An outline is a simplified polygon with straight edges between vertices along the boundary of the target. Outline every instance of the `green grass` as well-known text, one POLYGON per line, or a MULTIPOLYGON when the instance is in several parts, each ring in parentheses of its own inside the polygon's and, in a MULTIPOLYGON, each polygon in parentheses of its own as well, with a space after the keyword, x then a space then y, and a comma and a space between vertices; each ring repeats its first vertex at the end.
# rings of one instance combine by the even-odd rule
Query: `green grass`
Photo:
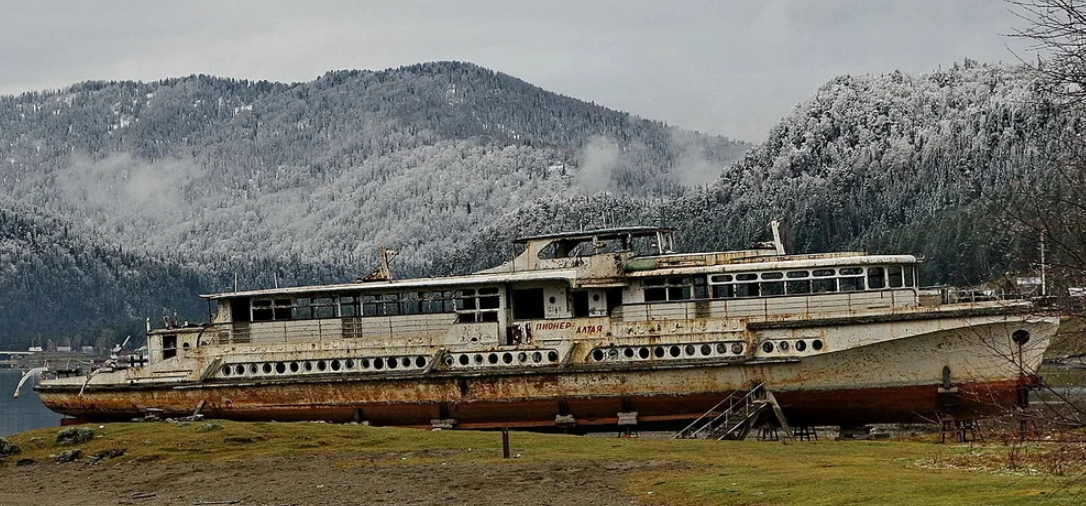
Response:
MULTIPOLYGON (((631 471, 626 486, 642 503, 687 506, 789 504, 812 506, 838 504, 950 505, 988 505, 1079 504, 1086 502, 1081 477, 955 468, 983 453, 965 446, 901 441, 763 443, 585 437, 513 432, 510 436, 512 453, 521 455, 518 464, 546 461, 653 462, 660 464, 631 471)), ((125 449, 124 460, 153 461, 225 461, 296 454, 330 455, 339 465, 408 466, 436 462, 472 461, 498 466, 508 463, 501 458, 500 432, 437 431, 305 423, 247 423, 215 421, 222 429, 199 432, 200 422, 184 425, 153 423, 92 425, 97 437, 79 448, 88 456, 103 450, 125 449)), ((48 463, 49 456, 68 448, 53 445, 57 428, 30 431, 8 438, 23 449, 23 453, 0 462, 0 467, 10 467, 20 457, 48 463)), ((1002 446, 983 447, 992 455, 1001 455, 1002 446)))

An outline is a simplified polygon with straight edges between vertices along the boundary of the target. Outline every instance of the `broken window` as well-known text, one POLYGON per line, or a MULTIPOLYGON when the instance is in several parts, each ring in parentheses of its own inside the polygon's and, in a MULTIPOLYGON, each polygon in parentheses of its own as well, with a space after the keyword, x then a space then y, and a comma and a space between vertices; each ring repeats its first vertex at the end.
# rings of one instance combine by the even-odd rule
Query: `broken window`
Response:
POLYGON ((683 277, 647 278, 642 282, 645 302, 679 301, 707 297, 707 290, 705 278, 700 276, 687 276, 683 277))
POLYGON ((545 318, 545 312, 544 291, 541 287, 531 289, 521 289, 513 290, 513 307, 514 319, 518 320, 541 319, 545 318))

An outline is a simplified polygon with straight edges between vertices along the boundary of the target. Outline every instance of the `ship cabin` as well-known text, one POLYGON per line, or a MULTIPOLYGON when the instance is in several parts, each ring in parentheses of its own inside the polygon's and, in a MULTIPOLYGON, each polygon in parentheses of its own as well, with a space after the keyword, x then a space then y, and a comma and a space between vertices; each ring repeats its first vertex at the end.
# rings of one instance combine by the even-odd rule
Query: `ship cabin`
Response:
POLYGON ((907 255, 867 255, 860 252, 798 255, 786 254, 779 240, 757 244, 750 250, 686 254, 675 253, 671 228, 630 227, 519 238, 520 253, 503 265, 468 275, 411 279, 389 279, 341 284, 221 293, 203 296, 214 304, 210 324, 197 327, 159 329, 148 333, 149 361, 167 360, 192 347, 301 344, 325 341, 351 341, 360 347, 391 348, 406 346, 454 349, 494 349, 523 347, 570 339, 612 341, 649 334, 663 323, 702 322, 698 328, 739 328, 742 321, 819 318, 895 310, 919 306, 916 273, 917 258, 907 255))

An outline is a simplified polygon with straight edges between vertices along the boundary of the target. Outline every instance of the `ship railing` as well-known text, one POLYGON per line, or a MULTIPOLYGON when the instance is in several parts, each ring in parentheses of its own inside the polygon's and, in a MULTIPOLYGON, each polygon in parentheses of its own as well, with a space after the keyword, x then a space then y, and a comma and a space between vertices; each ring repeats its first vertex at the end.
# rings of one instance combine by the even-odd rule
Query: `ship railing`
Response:
MULTIPOLYGON (((750 418, 753 409, 759 409, 753 405, 764 393, 765 382, 753 386, 744 395, 740 396, 738 391, 734 391, 688 425, 674 435, 673 439, 697 438, 702 434, 709 434, 728 422, 731 415, 742 412, 744 416, 740 417, 740 425, 750 418)), ((735 428, 729 428, 725 435, 732 432, 735 428)))
POLYGON ((896 290, 840 292, 821 294, 765 297, 694 299, 677 301, 624 304, 615 310, 618 319, 631 320, 664 319, 735 318, 752 318, 769 319, 832 314, 854 314, 872 311, 892 312, 911 310, 918 305, 917 291, 910 289, 896 290))
MULTIPOLYGON (((397 336, 408 335, 436 335, 446 333, 452 324, 451 318, 421 318, 414 315, 408 317, 358 317, 325 319, 222 323, 212 324, 203 330, 204 341, 221 344, 280 343, 288 342, 333 340, 357 338, 377 339, 393 337, 394 331, 397 336)), ((494 322, 458 324, 462 327, 482 326, 491 334, 496 335, 498 323, 494 322)))

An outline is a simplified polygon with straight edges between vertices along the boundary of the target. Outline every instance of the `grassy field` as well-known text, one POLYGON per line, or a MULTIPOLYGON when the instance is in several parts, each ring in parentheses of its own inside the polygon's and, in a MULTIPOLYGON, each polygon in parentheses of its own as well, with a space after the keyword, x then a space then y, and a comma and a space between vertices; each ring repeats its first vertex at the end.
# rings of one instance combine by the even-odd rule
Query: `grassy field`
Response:
MULTIPOLYGON (((688 506, 788 504, 807 505, 855 504, 936 505, 981 505, 1086 504, 1081 464, 1086 461, 1086 449, 1081 445, 998 446, 944 445, 926 441, 846 441, 795 442, 785 445, 778 442, 641 439, 511 433, 511 452, 516 459, 502 460, 500 432, 437 431, 307 423, 247 423, 218 421, 210 423, 177 424, 164 422, 94 425, 95 439, 77 447, 87 456, 107 450, 124 450, 124 454, 109 463, 135 462, 153 467, 156 463, 249 461, 262 458, 287 459, 318 455, 342 466, 415 466, 421 469, 460 462, 491 468, 590 461, 615 471, 622 489, 631 492, 639 503, 688 506)), ((0 461, 0 475, 15 469, 17 459, 32 459, 36 466, 76 466, 85 464, 52 465, 52 456, 68 448, 54 445, 57 428, 28 431, 8 439, 23 449, 21 454, 0 461)))

